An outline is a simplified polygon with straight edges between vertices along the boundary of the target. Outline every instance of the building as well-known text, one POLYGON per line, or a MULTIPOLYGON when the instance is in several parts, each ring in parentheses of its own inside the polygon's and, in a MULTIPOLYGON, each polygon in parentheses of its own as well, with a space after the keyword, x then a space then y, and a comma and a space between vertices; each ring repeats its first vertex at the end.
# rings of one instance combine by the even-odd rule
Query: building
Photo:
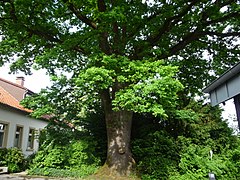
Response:
POLYGON ((16 83, 11 82, 4 79, 0 78, 0 148, 7 148, 16 147, 21 149, 26 156, 27 156, 37 151, 39 146, 38 137, 40 130, 44 128, 48 123, 46 120, 35 119, 29 116, 32 111, 23 107, 19 104, 21 100, 25 97, 33 94, 33 92, 28 89, 24 87, 24 77, 17 77, 16 83))
POLYGON ((234 103, 235 105, 238 123, 238 127, 240 128, 240 62, 229 69, 218 78, 207 86, 203 91, 203 92, 208 93, 210 94, 211 104, 213 106, 223 103, 228 100, 232 98, 234 99, 234 103))

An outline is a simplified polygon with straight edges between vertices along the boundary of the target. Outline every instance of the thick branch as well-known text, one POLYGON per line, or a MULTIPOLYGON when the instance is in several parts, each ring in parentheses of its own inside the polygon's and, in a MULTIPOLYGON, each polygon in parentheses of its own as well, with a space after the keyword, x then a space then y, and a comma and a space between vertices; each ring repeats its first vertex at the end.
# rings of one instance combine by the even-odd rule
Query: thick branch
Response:
MULTIPOLYGON (((114 32, 113 37, 113 52, 117 54, 118 54, 120 53, 119 44, 121 44, 120 40, 121 40, 120 34, 119 31, 119 25, 117 21, 114 21, 112 24, 113 34, 114 32)), ((115 1, 113 0, 111 0, 112 7, 115 7, 116 5, 115 1)))
MULTIPOLYGON (((232 18, 236 18, 240 17, 240 12, 237 12, 231 13, 222 17, 209 21, 205 20, 207 19, 207 11, 203 11, 202 13, 202 17, 199 22, 198 25, 198 27, 194 32, 186 34, 183 38, 184 39, 180 41, 176 44, 172 46, 167 54, 163 54, 163 55, 159 57, 164 58, 166 58, 173 55, 178 53, 179 51, 183 49, 189 44, 194 41, 199 39, 200 38, 205 35, 215 35, 221 37, 239 36, 239 32, 223 33, 219 32, 215 32, 199 31, 202 28, 211 25, 221 22, 223 22, 227 20, 232 18)), ((160 38, 163 31, 160 31, 158 35, 155 39, 147 39, 150 40, 150 43, 152 46, 156 44, 160 38)), ((219 10, 224 6, 233 2, 235 2, 234 0, 230 0, 226 2, 228 3, 217 4, 219 10)), ((166 24, 161 28, 164 28, 165 27, 167 31, 168 25, 170 25, 174 26, 176 23, 169 24, 171 23, 171 22, 167 24, 165 21, 166 24)), ((182 13, 183 16, 185 11, 186 14, 187 13, 187 9, 190 10, 190 5, 188 9, 187 7, 182 13)), ((176 16, 175 17, 175 22, 177 22, 177 19, 181 17, 180 14, 176 16)), ((197 3, 193 1, 192 3, 197 3)))
POLYGON ((151 46, 157 45, 156 44, 162 36, 164 34, 167 32, 178 23, 180 19, 189 12, 196 3, 200 1, 196 0, 193 0, 191 3, 184 8, 183 9, 179 14, 171 17, 167 18, 163 24, 164 25, 159 28, 161 29, 159 29, 157 34, 150 37, 148 37, 146 41, 150 43, 151 46))
POLYGON ((68 1, 64 1, 66 4, 67 2, 68 7, 76 16, 76 17, 84 23, 93 28, 93 29, 97 29, 97 25, 91 20, 82 14, 74 5, 74 4, 68 1))
POLYGON ((223 22, 231 18, 240 18, 240 11, 236 11, 238 12, 230 13, 229 14, 224 16, 220 18, 215 19, 210 21, 205 21, 207 22, 203 24, 207 25, 210 25, 215 24, 221 22, 223 22))
MULTIPOLYGON (((109 55, 110 53, 111 55, 111 49, 109 44, 108 37, 109 36, 107 32, 104 31, 100 33, 100 39, 99 46, 100 48, 104 53, 109 55)), ((105 12, 106 10, 106 5, 104 1, 105 0, 98 0, 97 2, 98 6, 98 10, 101 12, 105 12)), ((101 21, 100 19, 99 22, 101 21)))
POLYGON ((54 35, 52 35, 45 31, 36 30, 26 27, 28 26, 23 26, 27 29, 26 30, 30 33, 30 37, 32 34, 39 36, 39 37, 43 37, 43 38, 52 42, 60 42, 62 43, 63 41, 59 39, 54 37, 54 35))
POLYGON ((7 3, 11 3, 12 0, 0 0, 0 1, 2 4, 7 3))
MULTIPOLYGON (((34 29, 34 27, 29 27, 23 23, 21 23, 18 19, 17 15, 16 14, 14 3, 13 1, 9 0, 4 2, 9 2, 11 6, 10 12, 10 16, 14 23, 18 24, 19 22, 23 28, 24 27, 29 34, 29 36, 30 38, 33 34, 39 36, 39 37, 44 39, 48 41, 59 43, 61 44, 65 42, 64 41, 56 37, 58 35, 54 35, 51 33, 37 29, 34 29)), ((72 49, 79 52, 84 53, 84 50, 81 48, 77 46, 76 46, 72 48, 72 49)))
POLYGON ((199 32, 196 30, 197 31, 188 34, 184 37, 182 41, 181 41, 172 47, 171 47, 169 52, 167 56, 165 57, 168 57, 175 54, 186 47, 187 45, 196 40, 198 40, 198 39, 206 34, 205 32, 199 32))
POLYGON ((178 43, 172 47, 170 49, 169 53, 163 55, 159 58, 166 58, 175 54, 186 47, 187 45, 196 40, 197 40, 202 37, 206 35, 214 36, 214 35, 222 38, 236 36, 240 36, 240 32, 235 32, 223 33, 219 32, 201 31, 196 31, 194 32, 189 34, 184 37, 183 40, 178 43))
POLYGON ((104 111, 107 112, 111 112, 112 110, 112 101, 110 95, 109 90, 105 89, 107 90, 102 90, 100 93, 101 98, 103 107, 104 107, 104 111))
POLYGON ((101 12, 105 12, 106 10, 106 6, 104 0, 100 0, 96 1, 98 2, 98 10, 101 12))
POLYGON ((114 51, 117 53, 119 53, 119 48, 118 44, 121 44, 120 40, 120 36, 118 26, 118 24, 119 23, 115 22, 112 24, 113 28, 114 36, 113 37, 113 41, 114 51))

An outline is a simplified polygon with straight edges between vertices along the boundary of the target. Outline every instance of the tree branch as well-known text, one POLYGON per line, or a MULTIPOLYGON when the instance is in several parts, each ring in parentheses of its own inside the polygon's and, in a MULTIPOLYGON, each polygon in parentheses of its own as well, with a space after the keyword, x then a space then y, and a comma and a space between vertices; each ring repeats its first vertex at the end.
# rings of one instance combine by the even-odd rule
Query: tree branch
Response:
MULTIPOLYGON (((114 32, 113 37, 113 48, 112 48, 114 53, 119 54, 120 54, 120 50, 121 52, 119 45, 123 43, 121 41, 122 39, 120 35, 119 25, 117 21, 115 20, 112 24, 113 34, 114 32)), ((111 0, 112 6, 113 7, 117 6, 117 5, 114 0, 111 0)))
POLYGON ((106 90, 102 90, 100 93, 102 104, 105 112, 111 112, 112 110, 112 102, 109 91, 108 89, 104 89, 106 90))
POLYGON ((215 19, 210 21, 207 21, 203 24, 206 25, 211 25, 216 23, 225 21, 231 18, 239 18, 240 16, 240 11, 236 11, 238 12, 230 13, 227 15, 220 18, 215 19))
MULTIPOLYGON (((151 47, 155 46, 165 33, 169 32, 181 19, 184 15, 185 15, 191 10, 193 6, 199 2, 198 0, 192 0, 189 4, 182 8, 182 9, 178 14, 173 16, 166 19, 163 24, 156 32, 156 33, 146 38, 147 39, 143 41, 143 45, 146 41, 150 47, 151 47)), ((141 46, 136 46, 138 47, 134 47, 136 53, 134 54, 138 54, 142 52, 145 47, 141 46)), ((159 14, 157 13, 153 15, 147 18, 150 20, 158 16, 159 14)), ((163 58, 167 57, 167 55, 162 55, 163 58)), ((140 58, 137 56, 133 58, 140 58)), ((161 12, 160 10, 159 13, 161 12)))
MULTIPOLYGON (((10 16, 13 21, 15 24, 19 24, 19 22, 21 26, 24 27, 29 34, 29 36, 30 38, 33 34, 39 36, 39 37, 52 42, 56 42, 61 44, 65 42, 64 41, 58 38, 57 38, 51 33, 37 29, 34 29, 34 27, 29 27, 25 24, 20 22, 17 17, 15 9, 14 2, 11 0, 4 0, 5 2, 9 2, 11 7, 10 12, 10 16)), ((81 48, 77 46, 76 45, 73 49, 79 52, 84 53, 84 50, 81 48)))
POLYGON ((160 27, 157 34, 153 36, 148 37, 146 41, 150 43, 151 46, 157 45, 156 44, 162 36, 164 34, 170 30, 175 24, 176 26, 176 24, 181 18, 182 17, 187 14, 196 3, 200 1, 197 0, 194 0, 188 5, 177 15, 167 18, 163 24, 164 25, 160 27))
POLYGON ((175 54, 186 47, 189 44, 195 40, 197 40, 201 37, 207 34, 204 32, 200 32, 197 30, 193 32, 188 34, 184 37, 182 41, 178 41, 180 42, 170 48, 170 50, 168 54, 168 55, 165 56, 168 57, 175 54))
POLYGON ((26 26, 24 26, 26 30, 30 33, 29 36, 32 36, 32 34, 36 35, 40 37, 44 37, 43 38, 52 42, 58 42, 62 43, 63 41, 59 39, 54 37, 55 36, 48 33, 45 31, 43 31, 32 29, 26 26))
MULTIPOLYGON (((206 11, 202 11, 202 17, 199 22, 198 27, 194 32, 190 33, 189 33, 183 37, 183 40, 179 41, 180 42, 176 44, 171 47, 170 48, 169 53, 161 55, 160 58, 166 58, 173 55, 177 53, 184 48, 193 41, 198 39, 205 35, 215 35, 221 37, 239 36, 239 32, 224 33, 218 32, 200 31, 201 27, 205 27, 216 23, 223 22, 227 20, 232 18, 236 18, 240 17, 240 12, 237 12, 231 13, 220 18, 209 21, 207 21, 206 11)), ((152 46, 156 44, 164 31, 168 30, 169 26, 171 26, 171 21, 169 23, 165 22, 166 24, 162 26, 162 28, 157 36, 155 36, 155 39, 148 39, 148 40, 152 46)), ((191 8, 191 7, 197 1, 193 1, 183 12, 176 16, 173 16, 170 20, 172 19, 173 21, 172 26, 174 26, 179 18, 187 13, 191 8)), ((219 7, 219 10, 226 5, 236 1, 230 0, 228 1, 220 4, 216 3, 217 4, 215 5, 219 7)))
MULTIPOLYGON (((110 53, 111 55, 111 49, 109 44, 108 37, 109 36, 108 33, 103 31, 103 32, 100 33, 100 39, 99 46, 101 50, 105 53, 109 55, 110 53)), ((98 10, 101 12, 105 12, 106 10, 106 5, 104 1, 105 0, 98 0, 97 2, 98 6, 98 10)))
POLYGON ((99 0, 97 1, 98 5, 98 8, 100 12, 105 12, 106 10, 106 6, 104 0, 99 0))
POLYGON ((76 17, 84 23, 93 28, 93 29, 97 29, 97 25, 91 20, 82 14, 81 13, 74 5, 74 4, 69 1, 64 1, 64 3, 66 3, 68 7, 76 16, 76 17))
POLYGON ((226 33, 216 32, 204 31, 200 31, 196 30, 195 32, 191 33, 190 33, 183 38, 184 39, 170 48, 169 53, 165 54, 159 57, 163 59, 173 55, 175 54, 186 47, 187 45, 196 40, 197 40, 202 37, 206 35, 214 36, 214 35, 222 38, 235 36, 239 36, 240 38, 240 32, 232 32, 226 33))

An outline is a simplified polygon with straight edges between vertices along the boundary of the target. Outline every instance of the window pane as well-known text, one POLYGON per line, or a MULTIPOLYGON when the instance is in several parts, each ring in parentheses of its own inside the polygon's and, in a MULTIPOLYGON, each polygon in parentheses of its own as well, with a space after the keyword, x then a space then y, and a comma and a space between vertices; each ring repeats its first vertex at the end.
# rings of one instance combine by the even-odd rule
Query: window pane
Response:
POLYGON ((6 135, 6 124, 0 123, 0 147, 3 147, 4 145, 4 139, 6 135))
POLYGON ((21 148, 22 142, 22 137, 23 127, 21 127, 17 126, 15 136, 14 143, 14 147, 16 147, 21 148))
POLYGON ((34 129, 30 129, 29 131, 28 142, 28 149, 33 149, 34 145, 34 129))
POLYGON ((4 133, 0 131, 0 147, 3 147, 3 143, 4 133))

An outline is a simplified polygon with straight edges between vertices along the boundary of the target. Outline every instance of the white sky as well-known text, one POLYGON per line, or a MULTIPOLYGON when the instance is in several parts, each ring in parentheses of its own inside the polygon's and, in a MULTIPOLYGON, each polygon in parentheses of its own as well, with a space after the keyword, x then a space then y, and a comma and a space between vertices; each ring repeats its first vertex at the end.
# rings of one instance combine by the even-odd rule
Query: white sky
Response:
POLYGON ((234 99, 229 99, 231 100, 226 101, 224 106, 223 104, 220 105, 224 110, 222 114, 222 116, 225 120, 226 118, 229 125, 229 127, 233 128, 235 130, 235 134, 240 131, 238 129, 238 124, 236 115, 236 111, 235 106, 233 100, 234 99))

